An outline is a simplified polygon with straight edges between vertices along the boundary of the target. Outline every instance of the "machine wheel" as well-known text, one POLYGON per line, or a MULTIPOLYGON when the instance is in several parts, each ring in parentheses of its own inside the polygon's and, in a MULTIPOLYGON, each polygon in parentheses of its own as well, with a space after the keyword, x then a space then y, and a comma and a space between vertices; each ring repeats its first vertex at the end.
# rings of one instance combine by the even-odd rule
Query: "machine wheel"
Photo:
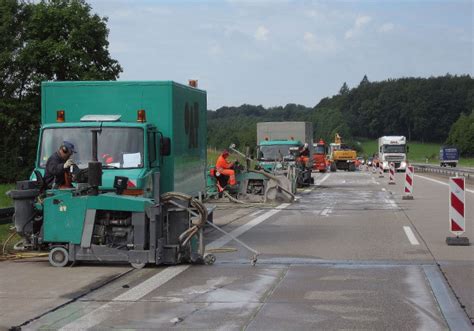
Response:
POLYGON ((49 254, 48 258, 51 265, 55 267, 62 267, 66 266, 69 262, 69 255, 67 249, 63 247, 59 246, 57 246, 52 249, 49 253, 49 254))
POLYGON ((215 263, 216 262, 216 258, 215 255, 211 254, 206 254, 204 257, 204 263, 207 265, 211 265, 215 263))
POLYGON ((330 171, 332 172, 336 172, 337 170, 337 168, 335 163, 331 163, 330 167, 330 171))
POLYGON ((135 269, 139 270, 144 268, 146 265, 146 263, 131 263, 131 266, 135 269))

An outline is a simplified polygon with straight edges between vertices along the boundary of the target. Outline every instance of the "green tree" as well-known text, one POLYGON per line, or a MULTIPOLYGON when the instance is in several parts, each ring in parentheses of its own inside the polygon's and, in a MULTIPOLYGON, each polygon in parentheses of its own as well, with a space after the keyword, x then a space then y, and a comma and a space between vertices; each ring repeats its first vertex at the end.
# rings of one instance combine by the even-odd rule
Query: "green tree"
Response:
POLYGON ((348 94, 350 90, 346 82, 344 82, 339 91, 339 94, 342 95, 346 95, 348 94))
POLYGON ((10 182, 26 176, 34 163, 35 147, 37 141, 40 113, 40 88, 42 80, 115 80, 122 70, 118 62, 111 58, 108 49, 108 38, 107 19, 91 13, 91 8, 84 0, 44 0, 38 3, 26 2, 15 0, 0 0, 0 128, 2 128, 2 140, 0 144, 0 182, 10 182), (24 167, 18 167, 17 159, 23 159, 24 167))
POLYGON ((473 110, 469 116, 462 114, 456 122, 452 126, 450 130, 449 136, 446 142, 447 144, 456 146, 459 150, 462 155, 467 156, 474 156, 474 112, 473 110))

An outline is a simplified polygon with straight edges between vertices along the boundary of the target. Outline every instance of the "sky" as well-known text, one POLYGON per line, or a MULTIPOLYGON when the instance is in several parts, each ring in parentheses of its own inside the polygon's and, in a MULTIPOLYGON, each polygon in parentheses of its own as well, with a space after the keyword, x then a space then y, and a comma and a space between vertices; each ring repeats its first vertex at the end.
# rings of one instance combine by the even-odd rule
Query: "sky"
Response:
POLYGON ((350 88, 356 87, 366 74, 370 82, 403 77, 426 77, 450 74, 474 74, 473 45, 474 16, 473 1, 407 1, 374 0, 370 1, 338 1, 244 0, 199 1, 105 0, 88 0, 94 13, 108 17, 110 55, 124 67, 119 80, 173 80, 185 84, 190 79, 198 79, 200 88, 207 91, 208 109, 214 110, 222 106, 238 106, 242 104, 262 105, 268 107, 295 103, 313 107, 323 98, 337 94, 344 81, 350 88))

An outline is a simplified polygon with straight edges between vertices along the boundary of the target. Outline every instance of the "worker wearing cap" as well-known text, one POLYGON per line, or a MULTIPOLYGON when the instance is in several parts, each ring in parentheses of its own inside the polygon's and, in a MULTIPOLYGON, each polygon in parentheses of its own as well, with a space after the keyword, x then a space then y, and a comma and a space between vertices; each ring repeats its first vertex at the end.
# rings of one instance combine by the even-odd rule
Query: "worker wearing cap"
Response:
POLYGON ((49 157, 46 163, 46 169, 44 177, 45 184, 50 188, 54 186, 55 187, 59 187, 65 184, 65 177, 64 175, 75 162, 71 159, 72 154, 75 153, 74 145, 68 141, 64 141, 59 150, 49 157))
POLYGON ((229 176, 229 185, 232 186, 236 185, 235 171, 231 168, 233 168, 233 164, 227 161, 228 155, 229 157, 229 152, 226 150, 224 150, 221 155, 220 154, 216 162, 216 170, 220 173, 226 176, 229 176))

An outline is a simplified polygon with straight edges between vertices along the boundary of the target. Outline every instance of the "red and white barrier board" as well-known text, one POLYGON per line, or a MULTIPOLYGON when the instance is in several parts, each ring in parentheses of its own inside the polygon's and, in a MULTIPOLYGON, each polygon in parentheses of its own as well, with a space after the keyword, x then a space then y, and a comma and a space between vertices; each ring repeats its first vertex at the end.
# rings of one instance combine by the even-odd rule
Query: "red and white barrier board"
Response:
POLYGON ((449 184, 450 189, 449 196, 449 217, 450 231, 457 236, 462 235, 465 231, 465 207, 464 209, 465 201, 465 179, 462 177, 450 177, 449 184))
POLYGON ((395 164, 392 162, 391 161, 389 168, 389 183, 390 185, 394 185, 395 183, 395 164))
POLYGON ((405 178, 405 190, 404 188, 405 195, 410 196, 414 195, 413 194, 414 174, 414 167, 412 166, 408 166, 406 167, 405 178))

